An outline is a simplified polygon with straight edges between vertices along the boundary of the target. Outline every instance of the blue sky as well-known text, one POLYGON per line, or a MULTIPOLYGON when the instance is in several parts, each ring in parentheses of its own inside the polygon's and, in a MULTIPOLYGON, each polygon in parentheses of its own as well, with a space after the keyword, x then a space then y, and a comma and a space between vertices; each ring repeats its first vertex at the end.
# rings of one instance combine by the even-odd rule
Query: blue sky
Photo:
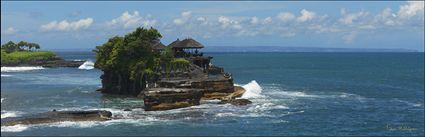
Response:
POLYGON ((296 47, 359 48, 398 48, 424 51, 424 2, 395 1, 391 2, 319 2, 249 2, 245 1, 233 2, 197 2, 193 1, 179 2, 81 2, 7 2, 1 1, 1 43, 23 40, 40 43, 44 49, 90 49, 105 42, 110 37, 117 35, 124 35, 139 26, 148 27, 152 26, 160 30, 163 36, 161 40, 165 45, 178 38, 192 37, 207 46, 273 46, 296 47))

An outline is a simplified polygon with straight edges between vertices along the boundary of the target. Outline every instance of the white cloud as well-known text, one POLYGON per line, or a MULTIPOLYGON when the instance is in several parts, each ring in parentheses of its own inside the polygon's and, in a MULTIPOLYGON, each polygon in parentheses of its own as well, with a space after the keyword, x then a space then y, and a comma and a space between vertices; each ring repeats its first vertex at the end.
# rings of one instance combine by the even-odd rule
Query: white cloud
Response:
POLYGON ((272 23, 272 18, 271 17, 267 17, 263 20, 263 24, 268 24, 272 23))
POLYGON ((297 19, 297 21, 302 22, 308 21, 313 19, 314 17, 315 19, 316 13, 314 12, 312 12, 305 9, 302 9, 300 13, 301 13, 301 17, 300 15, 297 19))
POLYGON ((375 23, 383 24, 391 26, 396 25, 399 23, 396 20, 397 15, 393 13, 392 14, 392 9, 390 8, 385 8, 384 10, 375 16, 375 23))
POLYGON ((226 28, 230 26, 231 28, 238 29, 242 29, 242 27, 238 21, 230 19, 230 18, 224 16, 220 16, 218 19, 218 21, 221 25, 222 28, 226 28))
POLYGON ((51 30, 60 31, 73 31, 81 29, 85 29, 89 27, 93 22, 93 19, 91 18, 87 18, 85 19, 81 19, 77 21, 71 22, 65 20, 58 22, 57 21, 53 21, 47 24, 41 26, 40 28, 44 31, 53 31, 51 30))
POLYGON ((12 27, 10 27, 8 28, 2 32, 6 35, 11 35, 16 34, 17 30, 12 27))
POLYGON ((206 18, 204 17, 199 17, 198 16, 197 21, 204 22, 206 21, 206 18))
POLYGON ((209 24, 208 23, 207 19, 204 17, 199 17, 196 19, 200 24, 205 25, 209 24))
POLYGON ((295 15, 289 12, 282 12, 278 14, 277 17, 278 19, 284 22, 291 21, 295 19, 295 15))
POLYGON ((259 19, 258 18, 254 16, 253 18, 252 16, 250 23, 253 24, 258 24, 259 23, 259 19))
POLYGON ((132 14, 127 11, 125 11, 122 15, 106 23, 108 26, 112 26, 114 27, 119 26, 125 28, 135 27, 144 26, 146 27, 153 26, 156 24, 156 20, 152 20, 148 19, 150 15, 149 15, 145 18, 141 17, 138 11, 133 11, 133 14, 132 14))
POLYGON ((408 1, 406 5, 404 5, 400 6, 400 10, 398 12, 398 16, 400 16, 402 18, 408 18, 412 17, 416 15, 420 15, 420 13, 423 17, 424 9, 424 1, 408 1))
POLYGON ((177 25, 182 25, 186 23, 191 17, 192 16, 192 12, 190 11, 186 11, 181 13, 181 17, 177 18, 173 20, 173 23, 177 25))
POLYGON ((342 18, 339 19, 340 22, 344 24, 352 24, 353 22, 358 20, 362 18, 367 16, 370 13, 362 11, 361 11, 357 13, 348 14, 345 9, 342 9, 341 12, 342 18))

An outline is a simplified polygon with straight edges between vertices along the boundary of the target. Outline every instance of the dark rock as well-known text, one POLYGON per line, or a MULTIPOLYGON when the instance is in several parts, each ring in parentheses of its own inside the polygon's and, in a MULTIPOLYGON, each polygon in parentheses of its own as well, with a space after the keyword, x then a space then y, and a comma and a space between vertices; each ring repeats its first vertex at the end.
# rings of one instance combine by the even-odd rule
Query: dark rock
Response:
POLYGON ((188 88, 150 88, 143 92, 145 109, 147 111, 167 110, 192 106, 201 104, 200 103, 200 98, 201 98, 203 94, 203 90, 202 89, 188 88))
POLYGON ((131 109, 127 108, 128 109, 124 109, 124 111, 133 111, 131 109))
POLYGON ((11 126, 21 124, 26 125, 33 124, 37 124, 52 123, 66 121, 105 121, 110 119, 112 115, 113 114, 109 111, 100 110, 86 111, 55 111, 54 109, 54 111, 43 113, 28 116, 13 118, 6 118, 1 120, 1 125, 4 126, 11 126))
POLYGON ((220 104, 229 103, 233 105, 238 106, 247 105, 252 103, 250 100, 246 99, 232 99, 230 100, 222 100, 220 103, 220 104))

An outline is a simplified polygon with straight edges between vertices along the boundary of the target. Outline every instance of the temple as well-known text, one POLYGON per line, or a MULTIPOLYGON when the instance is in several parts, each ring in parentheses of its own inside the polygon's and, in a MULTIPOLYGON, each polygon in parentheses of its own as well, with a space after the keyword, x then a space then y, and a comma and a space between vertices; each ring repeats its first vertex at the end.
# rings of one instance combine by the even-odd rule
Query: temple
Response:
POLYGON ((189 65, 185 67, 174 67, 174 71, 169 74, 163 72, 154 84, 156 86, 150 86, 142 92, 139 96, 144 98, 145 110, 164 110, 199 105, 199 101, 202 99, 206 100, 213 99, 233 98, 241 95, 244 90, 239 87, 234 87, 232 78, 229 73, 225 73, 223 68, 215 66, 210 63, 212 57, 204 55, 200 50, 205 47, 202 44, 191 38, 189 38, 182 40, 178 39, 167 46, 171 48, 176 59, 183 59, 189 61, 189 65))
POLYGON ((212 57, 204 57, 202 52, 200 50, 205 47, 202 44, 191 38, 189 38, 181 41, 178 39, 170 44, 168 45, 173 51, 175 58, 185 58, 191 61, 191 63, 192 63, 202 68, 204 72, 208 73, 208 72, 210 65, 210 59, 211 61, 212 57))

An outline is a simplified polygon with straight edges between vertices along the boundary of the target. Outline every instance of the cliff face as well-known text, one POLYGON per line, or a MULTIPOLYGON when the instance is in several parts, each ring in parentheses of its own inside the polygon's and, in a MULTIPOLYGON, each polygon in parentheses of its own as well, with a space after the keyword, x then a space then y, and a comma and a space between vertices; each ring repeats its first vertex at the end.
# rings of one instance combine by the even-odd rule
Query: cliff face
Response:
POLYGON ((130 80, 130 78, 128 74, 123 73, 119 73, 112 71, 104 71, 103 75, 101 75, 102 88, 99 90, 103 93, 111 94, 128 95, 136 96, 136 95, 140 94, 141 91, 145 89, 146 85, 145 83, 141 82, 140 77, 136 78, 136 80, 130 80))

